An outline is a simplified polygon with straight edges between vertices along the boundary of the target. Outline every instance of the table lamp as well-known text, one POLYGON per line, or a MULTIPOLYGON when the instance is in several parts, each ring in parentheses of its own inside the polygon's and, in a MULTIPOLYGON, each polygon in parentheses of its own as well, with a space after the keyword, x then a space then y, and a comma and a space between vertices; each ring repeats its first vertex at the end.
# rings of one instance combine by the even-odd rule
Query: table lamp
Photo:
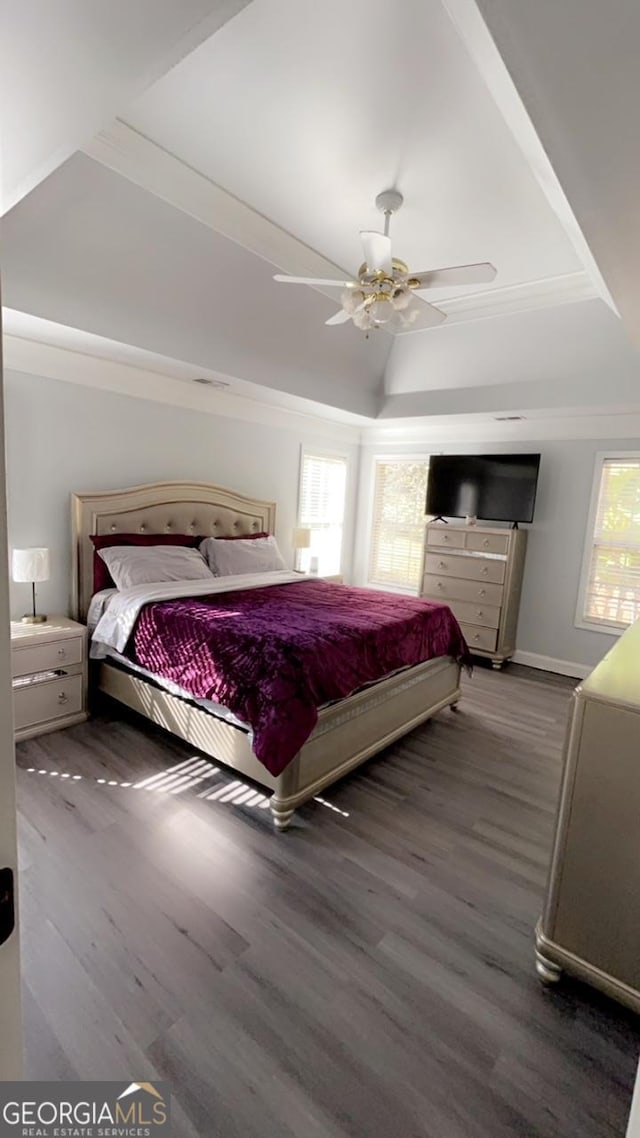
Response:
POLYGON ((30 548, 26 549, 14 549, 12 555, 12 577, 15 582, 32 582, 32 613, 23 615, 22 621, 26 623, 41 623, 46 621, 47 617, 36 612, 36 582, 47 581, 50 575, 50 561, 48 548, 30 548))
POLYGON ((293 529, 292 544, 295 551, 309 549, 311 544, 311 529, 307 528, 297 528, 293 529))

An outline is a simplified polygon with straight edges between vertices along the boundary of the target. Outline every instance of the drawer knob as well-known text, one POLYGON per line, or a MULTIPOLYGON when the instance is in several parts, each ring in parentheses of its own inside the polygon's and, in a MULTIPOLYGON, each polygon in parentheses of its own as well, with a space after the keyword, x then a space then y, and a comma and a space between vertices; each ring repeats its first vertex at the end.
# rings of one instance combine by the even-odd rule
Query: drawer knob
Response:
POLYGON ((475 641, 478 641, 480 638, 480 634, 477 632, 476 632, 473 637, 474 642, 475 641))
POLYGON ((479 617, 483 617, 483 615, 484 615, 482 610, 477 610, 477 614, 475 614, 479 617))
POLYGON ((489 545, 489 539, 487 538, 486 537, 483 541, 483 546, 485 546, 485 547, 489 545))
POLYGON ((442 590, 443 588, 443 583, 440 581, 438 581, 437 584, 437 589, 442 590))
POLYGON ((483 597, 486 595, 486 590, 484 589, 480 589, 478 592, 478 596, 483 597))
POLYGON ((440 561, 438 567, 442 569, 442 568, 446 568, 446 563, 442 561, 440 561))
POLYGON ((60 647, 57 653, 60 658, 64 658, 66 655, 66 651, 64 647, 60 647))
POLYGON ((482 570, 482 574, 485 575, 488 573, 488 568, 486 565, 482 570))
POLYGON ((66 704, 68 701, 68 697, 64 691, 61 691, 58 695, 58 703, 61 704, 66 704))
POLYGON ((444 543, 445 542, 449 540, 449 536, 447 534, 443 534, 445 535, 442 535, 444 543))

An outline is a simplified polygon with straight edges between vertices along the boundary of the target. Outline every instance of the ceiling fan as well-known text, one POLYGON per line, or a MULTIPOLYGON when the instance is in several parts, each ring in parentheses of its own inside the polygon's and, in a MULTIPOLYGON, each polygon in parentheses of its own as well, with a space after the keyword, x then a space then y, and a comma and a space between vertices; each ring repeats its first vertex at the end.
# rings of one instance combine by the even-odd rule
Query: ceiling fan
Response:
POLYGON ((352 320, 355 326, 368 332, 371 328, 385 327, 390 331, 399 331, 409 328, 417 322, 422 329, 437 325, 446 320, 446 314, 419 295, 421 291, 432 288, 490 282, 496 277, 496 268, 488 262, 411 273, 404 261, 392 257, 389 230, 391 216, 401 207, 404 199, 399 191, 392 189, 383 192, 376 197, 375 205, 385 215, 384 232, 360 231, 365 259, 357 274, 357 279, 349 280, 318 279, 277 274, 273 276, 277 282, 343 288, 341 310, 327 320, 326 325, 337 325, 352 320))

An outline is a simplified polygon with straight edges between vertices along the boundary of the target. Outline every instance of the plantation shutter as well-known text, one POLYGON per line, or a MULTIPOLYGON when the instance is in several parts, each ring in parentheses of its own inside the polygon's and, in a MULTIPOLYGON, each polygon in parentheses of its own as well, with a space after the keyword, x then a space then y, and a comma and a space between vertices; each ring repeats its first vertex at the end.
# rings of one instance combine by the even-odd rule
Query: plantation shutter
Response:
POLYGON ((347 470, 347 459, 343 457, 303 452, 299 498, 298 527, 311 529, 311 549, 298 551, 296 557, 296 567, 308 569, 311 557, 317 558, 319 574, 340 574, 347 470))
POLYGON ((640 617, 640 459, 610 458, 603 462, 584 608, 584 619, 590 622, 626 627, 640 617))
POLYGON ((389 459, 377 461, 376 465, 371 547, 368 581, 372 584, 381 584, 418 592, 424 540, 425 506, 428 471, 428 460, 389 459))

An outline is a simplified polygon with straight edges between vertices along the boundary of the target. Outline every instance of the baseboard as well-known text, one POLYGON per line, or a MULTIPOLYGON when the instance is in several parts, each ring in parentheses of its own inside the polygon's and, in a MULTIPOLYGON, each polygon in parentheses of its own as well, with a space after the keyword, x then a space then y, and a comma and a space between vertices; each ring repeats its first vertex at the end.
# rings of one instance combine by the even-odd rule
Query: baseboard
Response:
POLYGON ((514 662, 538 669, 581 679, 589 675, 594 666, 575 663, 525 651, 516 650, 512 658, 514 662))

